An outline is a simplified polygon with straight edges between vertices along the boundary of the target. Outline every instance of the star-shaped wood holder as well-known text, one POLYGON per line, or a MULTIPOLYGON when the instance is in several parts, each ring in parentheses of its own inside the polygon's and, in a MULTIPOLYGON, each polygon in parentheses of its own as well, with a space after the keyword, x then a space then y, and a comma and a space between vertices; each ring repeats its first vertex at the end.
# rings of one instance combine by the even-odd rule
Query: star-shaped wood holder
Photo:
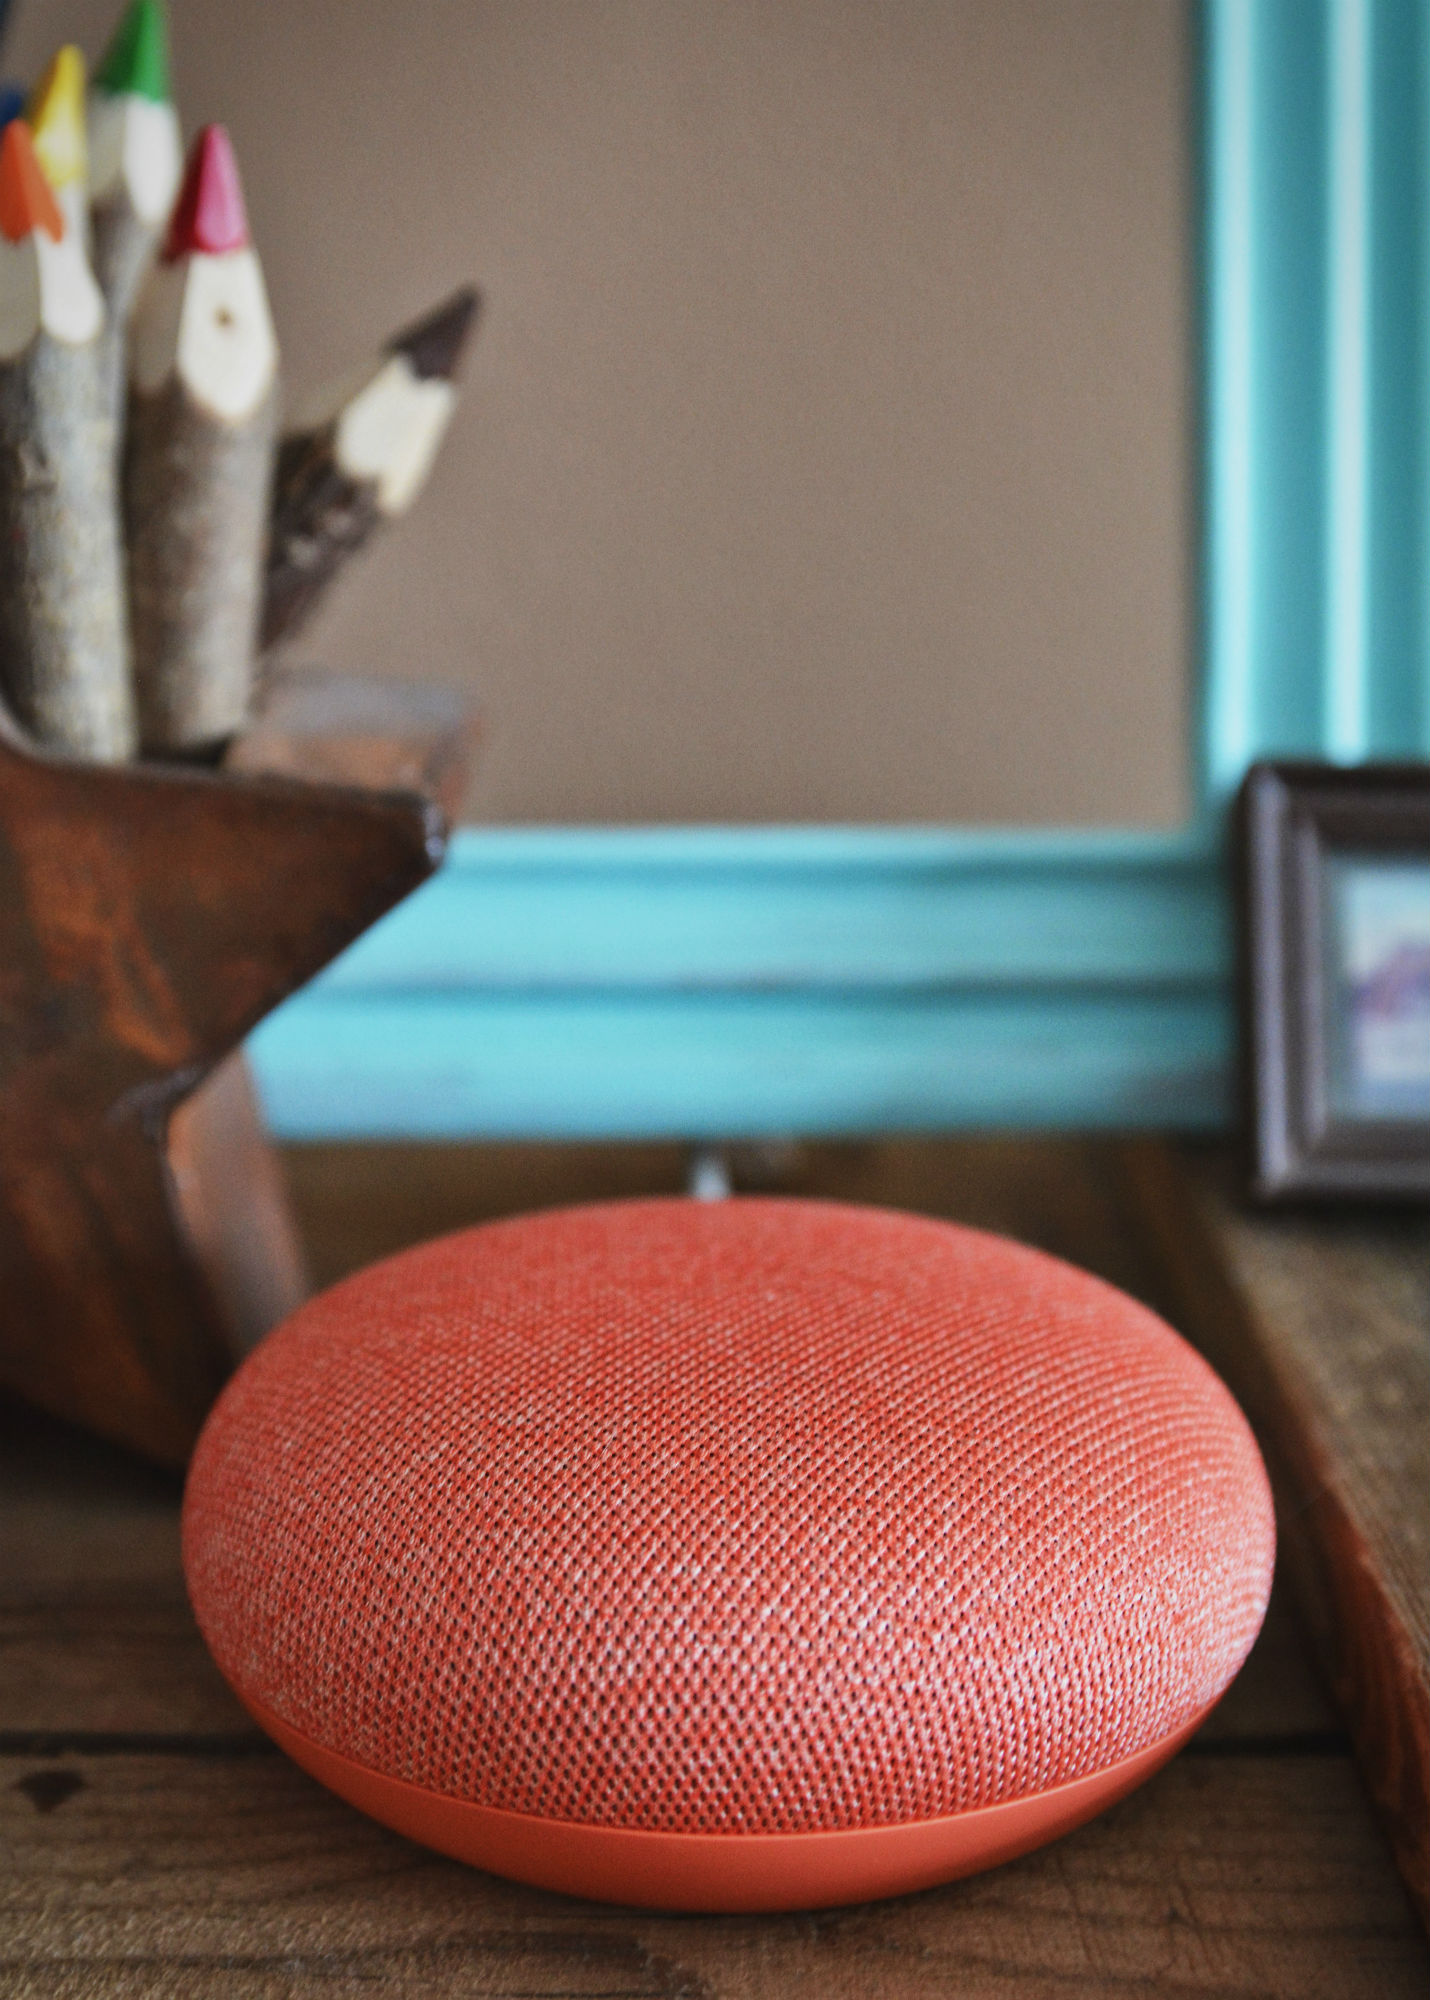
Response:
POLYGON ((437 868, 474 747, 474 731, 457 704, 436 691, 307 677, 278 682, 262 714, 219 770, 155 764, 99 766, 42 754, 0 713, 0 1382, 41 1406, 166 1464, 183 1465, 211 1401, 239 1356, 306 1294, 302 1252, 239 1045, 251 1028, 437 868))

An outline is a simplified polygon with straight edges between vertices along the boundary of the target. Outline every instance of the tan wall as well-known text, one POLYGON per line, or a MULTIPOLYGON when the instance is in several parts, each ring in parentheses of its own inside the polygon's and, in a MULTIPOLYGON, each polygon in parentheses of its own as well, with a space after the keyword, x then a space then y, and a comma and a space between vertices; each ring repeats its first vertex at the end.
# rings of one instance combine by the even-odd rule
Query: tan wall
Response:
MULTIPOLYGON (((338 369, 460 277, 480 279, 489 305, 464 408, 427 502, 346 585, 306 650, 335 663, 469 684, 481 694, 492 738, 472 809, 484 819, 969 819, 1167 821, 1183 813, 1190 540, 1185 20, 1177 0, 408 0, 171 0, 185 123, 223 117, 238 145, 294 390, 338 369)), ((25 72, 66 32, 96 50, 119 1, 18 0, 6 67, 25 72)))

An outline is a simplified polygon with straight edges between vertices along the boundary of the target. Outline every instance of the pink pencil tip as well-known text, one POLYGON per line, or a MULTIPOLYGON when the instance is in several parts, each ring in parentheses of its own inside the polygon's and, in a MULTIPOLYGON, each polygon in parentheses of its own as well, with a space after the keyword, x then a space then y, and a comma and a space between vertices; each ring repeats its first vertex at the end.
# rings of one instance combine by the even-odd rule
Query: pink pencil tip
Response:
POLYGON ((194 253, 216 254, 245 247, 249 240, 245 208, 235 158, 225 129, 220 125, 208 125, 197 134, 191 150, 183 184, 171 221, 163 256, 168 263, 194 253))

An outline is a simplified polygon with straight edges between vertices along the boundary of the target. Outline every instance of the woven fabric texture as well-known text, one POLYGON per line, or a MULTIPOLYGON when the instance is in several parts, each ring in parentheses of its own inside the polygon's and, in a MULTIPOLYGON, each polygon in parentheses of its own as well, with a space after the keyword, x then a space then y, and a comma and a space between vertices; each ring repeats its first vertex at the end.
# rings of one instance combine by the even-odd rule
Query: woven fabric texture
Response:
POLYGON ((487 1225, 377 1264, 311 1302, 251 1356, 224 1394, 198 1446, 185 1503, 185 1562, 196 1615, 225 1675, 298 1731, 371 1768, 454 1797, 562 1821, 677 1832, 808 1832, 893 1824, 989 1806, 1103 1769, 1174 1732, 1224 1689, 1256 1634, 1269 1592, 1274 1530, 1263 1466, 1240 1412, 1209 1368, 1150 1311, 1053 1258, 978 1232, 891 1212, 788 1200, 620 1202, 487 1225))

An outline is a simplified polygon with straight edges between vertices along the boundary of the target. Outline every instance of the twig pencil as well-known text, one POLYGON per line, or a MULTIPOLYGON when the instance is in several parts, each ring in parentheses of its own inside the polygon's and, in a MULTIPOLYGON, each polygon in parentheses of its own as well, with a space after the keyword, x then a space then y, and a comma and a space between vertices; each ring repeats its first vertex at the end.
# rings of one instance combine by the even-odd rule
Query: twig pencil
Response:
POLYGON ((391 339, 375 360, 319 395, 286 432, 280 445, 275 473, 261 637, 265 650, 292 635, 313 611, 338 572, 380 524, 405 512, 424 485, 456 401, 453 379, 480 301, 474 289, 464 288, 422 320, 391 339))
POLYGON ((0 137, 0 655, 10 700, 20 720, 46 744, 72 753, 115 762, 133 753, 135 730, 129 679, 114 459, 98 385, 97 344, 104 318, 101 298, 77 239, 69 232, 36 158, 27 125, 17 118, 0 137))
POLYGON ((108 313, 101 360, 106 388, 119 428, 125 388, 125 340, 128 320, 174 202, 184 166, 178 119, 170 98, 166 25, 160 0, 133 0, 94 76, 89 103, 88 138, 93 266, 108 313))
POLYGON ((277 404, 277 349, 260 265, 251 247, 236 166, 224 129, 211 125, 195 141, 163 255, 142 289, 130 331, 130 394, 124 464, 131 626, 142 745, 158 754, 200 754, 216 748, 244 725, 250 700, 277 404))
POLYGON ((89 240, 89 179, 85 113, 85 70, 83 56, 75 45, 66 45, 57 52, 29 98, 25 115, 33 136, 34 150, 64 217, 67 233, 71 232, 88 254, 89 240))

